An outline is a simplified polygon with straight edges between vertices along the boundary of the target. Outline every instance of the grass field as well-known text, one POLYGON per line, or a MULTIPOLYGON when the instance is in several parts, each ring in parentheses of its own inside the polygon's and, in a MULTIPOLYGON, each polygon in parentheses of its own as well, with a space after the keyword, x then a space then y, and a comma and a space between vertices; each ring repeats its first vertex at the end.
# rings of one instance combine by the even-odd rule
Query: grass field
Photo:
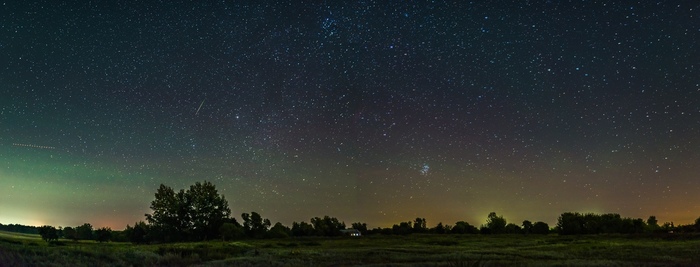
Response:
POLYGON ((90 241, 77 242, 62 240, 55 244, 48 244, 35 235, 0 232, 0 266, 187 266, 191 265, 210 266, 700 266, 700 235, 627 236, 621 235, 582 236, 492 235, 420 235, 398 236, 366 236, 358 238, 323 238, 223 241, 142 245, 115 242, 101 243, 90 241))

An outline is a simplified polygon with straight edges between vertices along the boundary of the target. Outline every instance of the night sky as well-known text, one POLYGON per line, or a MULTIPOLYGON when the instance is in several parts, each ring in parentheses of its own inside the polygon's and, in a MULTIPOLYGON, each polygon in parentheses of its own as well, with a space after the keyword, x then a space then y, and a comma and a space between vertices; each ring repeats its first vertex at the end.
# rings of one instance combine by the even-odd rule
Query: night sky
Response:
POLYGON ((212 181, 229 202, 233 215, 254 211, 287 225, 327 214, 347 223, 365 222, 372 228, 425 217, 429 226, 463 220, 480 226, 492 210, 518 225, 525 219, 553 224, 562 212, 620 213, 623 217, 644 218, 654 214, 661 221, 687 225, 700 215, 700 3, 693 1, 515 1, 519 4, 487 1, 437 1, 414 4, 403 1, 306 1, 302 4, 266 4, 226 0, 204 3, 181 1, 82 1, 0 2, 0 224, 75 226, 86 222, 119 230, 144 218, 161 182, 178 190, 204 180, 212 181))

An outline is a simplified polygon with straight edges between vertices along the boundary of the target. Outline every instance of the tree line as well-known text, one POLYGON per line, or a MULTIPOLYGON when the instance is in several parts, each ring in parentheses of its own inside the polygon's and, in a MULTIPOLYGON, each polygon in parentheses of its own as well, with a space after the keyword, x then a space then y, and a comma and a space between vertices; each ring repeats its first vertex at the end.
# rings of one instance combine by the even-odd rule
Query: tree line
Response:
POLYGON ((559 215, 556 232, 562 235, 602 234, 618 233, 621 234, 637 234, 649 232, 700 232, 700 218, 696 219, 694 224, 690 225, 676 226, 671 222, 667 222, 659 226, 656 216, 651 216, 645 221, 640 218, 624 218, 619 215, 614 213, 604 214, 596 214, 590 213, 584 214, 572 212, 567 212, 559 215))
POLYGON ((45 241, 50 242, 58 241, 59 238, 69 239, 74 241, 83 240, 94 240, 100 242, 106 242, 112 240, 113 232, 110 228, 106 227, 95 229, 94 230, 92 225, 88 223, 83 223, 85 224, 75 227, 57 228, 53 226, 45 225, 37 228, 37 231, 45 241))
MULTIPOLYGON (((255 212, 241 214, 242 223, 232 217, 228 203, 224 196, 220 195, 211 182, 196 183, 188 188, 176 191, 165 185, 160 185, 150 206, 152 212, 145 215, 146 222, 140 221, 126 227, 124 231, 113 231, 108 228, 95 229, 88 223, 76 227, 56 228, 52 226, 43 226, 36 229, 43 239, 50 242, 63 238, 75 240, 118 241, 127 241, 135 243, 157 243, 210 240, 214 239, 229 240, 249 238, 255 239, 318 236, 341 236, 348 229, 345 223, 334 217, 327 216, 310 218, 309 222, 295 222, 289 227, 278 222, 273 225, 270 220, 255 212)), ((358 230, 363 235, 381 234, 386 235, 430 234, 542 234, 557 233, 562 235, 605 234, 611 233, 632 234, 675 231, 682 232, 700 232, 700 217, 693 225, 675 226, 671 223, 658 224, 655 216, 651 216, 645 221, 641 219, 623 218, 618 214, 602 214, 566 212, 559 216, 556 226, 552 228, 546 223, 541 221, 533 222, 526 220, 521 223, 508 223, 504 217, 492 212, 486 217, 486 223, 478 227, 465 221, 459 221, 451 225, 440 222, 434 227, 428 228, 426 218, 420 218, 395 224, 391 227, 368 229, 366 223, 356 222, 350 224, 351 229, 358 230)), ((33 229, 13 227, 25 232, 33 229)))
POLYGON ((29 226, 17 224, 11 224, 5 225, 1 223, 0 224, 0 231, 4 231, 20 233, 31 234, 38 234, 38 227, 34 226, 29 226))

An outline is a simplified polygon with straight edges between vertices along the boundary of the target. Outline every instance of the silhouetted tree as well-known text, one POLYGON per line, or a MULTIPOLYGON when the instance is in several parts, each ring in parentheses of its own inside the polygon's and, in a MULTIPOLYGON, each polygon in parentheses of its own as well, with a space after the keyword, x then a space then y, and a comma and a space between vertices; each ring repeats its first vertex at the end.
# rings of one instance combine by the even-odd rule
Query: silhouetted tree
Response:
POLYGON ((140 244, 146 243, 149 230, 149 225, 142 221, 138 221, 140 222, 135 223, 133 227, 127 225, 125 230, 123 231, 128 240, 133 243, 140 244))
POLYGON ((291 229, 283 225, 279 222, 277 222, 274 226, 273 225, 267 233, 268 238, 288 238, 291 234, 291 229))
POLYGON ((293 236, 310 236, 314 235, 315 231, 312 225, 306 222, 303 221, 299 223, 295 222, 293 222, 293 223, 291 231, 293 236))
POLYGON ((316 217, 312 218, 310 222, 314 227, 317 236, 339 236, 342 234, 340 230, 342 230, 346 227, 344 223, 339 221, 338 219, 334 217, 325 216, 322 218, 316 217))
POLYGON ((647 226, 642 219, 623 218, 618 214, 611 213, 599 215, 590 213, 584 215, 577 213, 568 212, 563 214, 558 218, 558 223, 556 228, 560 234, 564 235, 579 234, 621 233, 642 233, 647 226))
POLYGON ((532 226, 531 233, 536 234, 540 234, 544 235, 549 234, 550 231, 549 226, 548 224, 540 221, 538 221, 532 226))
POLYGON ((413 233, 422 233, 427 231, 427 223, 425 218, 419 218, 419 217, 415 219, 413 225, 413 233))
POLYGON ((98 229, 94 231, 95 239, 96 240, 99 242, 106 242, 110 240, 112 236, 112 231, 110 228, 106 227, 101 227, 103 228, 98 228, 98 229))
POLYGON ((642 233, 646 227, 646 225, 642 219, 638 219, 624 218, 621 224, 620 233, 630 234, 637 233, 642 233))
POLYGON ((505 219, 501 216, 497 216, 496 212, 491 212, 487 217, 487 221, 486 228, 488 228, 488 233, 493 234, 500 234, 505 232, 505 229, 507 224, 506 219, 505 219))
POLYGON ((45 225, 38 228, 38 231, 44 241, 48 242, 57 241, 58 239, 58 232, 56 228, 52 226, 46 225, 45 225))
POLYGON ((393 225, 392 230, 393 234, 400 235, 407 235, 412 233, 412 222, 408 221, 409 222, 402 222, 398 225, 393 225))
POLYGON ((161 184, 155 194, 155 198, 151 203, 152 214, 146 214, 146 218, 151 227, 149 234, 152 238, 166 242, 190 239, 199 240, 205 240, 212 237, 219 236, 219 227, 230 217, 230 211, 228 203, 223 195, 219 195, 215 187, 212 183, 205 181, 203 183, 197 182, 186 191, 182 189, 176 193, 172 188, 161 184))
POLYGON ((524 220, 522 223, 522 231, 524 234, 528 234, 532 232, 532 228, 533 226, 532 222, 528 220, 524 220))
POLYGON ((700 217, 699 217, 695 220, 694 224, 695 228, 695 231, 699 231, 700 233, 700 217))
POLYGON ((448 224, 446 224, 442 227, 444 227, 445 233, 449 233, 451 232, 452 226, 448 224))
POLYGON ((64 238, 63 229, 60 225, 57 229, 56 227, 57 231, 57 237, 60 238, 64 238))
MULTIPOLYGON (((174 214, 173 223, 171 226, 165 228, 167 234, 170 234, 169 241, 185 240, 189 238, 191 234, 194 234, 192 230, 197 227, 193 222, 193 217, 196 212, 193 200, 193 195, 181 188, 175 195, 175 200, 173 210, 174 214)), ((199 229, 200 231, 204 231, 206 229, 199 229)), ((201 232, 196 233, 201 235, 201 232)))
POLYGON ((185 197, 184 191, 180 191, 177 196, 173 189, 164 185, 162 183, 155 193, 155 198, 151 203, 152 214, 146 214, 146 219, 149 223, 152 229, 151 233, 155 239, 161 240, 166 242, 171 241, 182 240, 185 229, 188 219, 186 216, 189 212, 183 211, 188 204, 185 197))
POLYGON ((591 213, 587 213, 589 214, 579 215, 582 224, 582 228, 578 234, 593 234, 600 233, 606 231, 613 231, 610 227, 614 227, 614 216, 607 215, 609 217, 604 218, 600 215, 593 214, 591 213))
POLYGON ((649 217, 646 222, 648 226, 653 227, 658 227, 658 221, 655 216, 649 216, 649 217))
POLYGON ((209 237, 217 236, 218 230, 224 222, 230 215, 230 211, 227 201, 224 196, 219 195, 215 187, 212 183, 206 181, 203 183, 196 183, 190 187, 186 194, 185 199, 189 200, 190 208, 188 211, 190 215, 185 217, 191 219, 191 227, 191 231, 195 236, 195 240, 205 240, 209 237))
POLYGON ((77 238, 81 240, 92 240, 93 238, 93 229, 92 225, 88 223, 84 223, 83 225, 76 227, 76 230, 77 238))
POLYGON ((658 224, 658 221, 655 216, 649 216, 649 217, 646 222, 647 226, 647 231, 652 232, 656 231, 661 228, 660 227, 658 224))
POLYGON ((456 234, 475 234, 479 233, 479 230, 475 227, 464 221, 457 221, 453 227, 452 227, 450 232, 456 234))
MULTIPOLYGON (((609 213, 600 215, 599 214, 601 227, 598 231, 586 232, 590 234, 605 233, 623 233, 623 220, 619 214, 609 213)), ((591 215, 594 219, 596 215, 591 215)))
POLYGON ((70 240, 76 241, 78 240, 78 236, 76 231, 75 228, 69 227, 65 227, 62 232, 63 232, 63 237, 67 239, 72 239, 70 240))
MULTIPOLYGON (((439 222, 433 229, 431 229, 433 233, 440 234, 445 234, 447 231, 446 227, 441 223, 443 222, 439 222)), ((415 223, 414 225, 414 230, 415 228, 415 223)))
POLYGON ((255 212, 251 212, 251 214, 245 213, 241 215, 244 222, 243 225, 244 230, 247 236, 254 238, 263 238, 271 224, 271 222, 267 219, 263 219, 259 213, 255 212))
POLYGON ((582 234, 584 227, 584 220, 582 215, 578 213, 566 212, 560 215, 557 223, 557 227, 559 234, 564 235, 582 234))

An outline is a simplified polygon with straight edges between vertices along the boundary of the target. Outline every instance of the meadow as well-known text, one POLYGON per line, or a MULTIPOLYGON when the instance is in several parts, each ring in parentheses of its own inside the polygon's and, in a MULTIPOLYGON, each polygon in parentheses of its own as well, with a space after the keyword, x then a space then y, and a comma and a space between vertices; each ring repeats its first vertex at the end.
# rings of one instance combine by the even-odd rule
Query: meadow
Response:
POLYGON ((231 266, 700 266, 700 236, 684 234, 638 235, 587 235, 583 236, 533 235, 442 235, 426 234, 329 238, 300 238, 223 241, 136 245, 131 243, 60 240, 51 244, 45 242, 37 235, 0 232, 0 265, 5 266, 231 266))

